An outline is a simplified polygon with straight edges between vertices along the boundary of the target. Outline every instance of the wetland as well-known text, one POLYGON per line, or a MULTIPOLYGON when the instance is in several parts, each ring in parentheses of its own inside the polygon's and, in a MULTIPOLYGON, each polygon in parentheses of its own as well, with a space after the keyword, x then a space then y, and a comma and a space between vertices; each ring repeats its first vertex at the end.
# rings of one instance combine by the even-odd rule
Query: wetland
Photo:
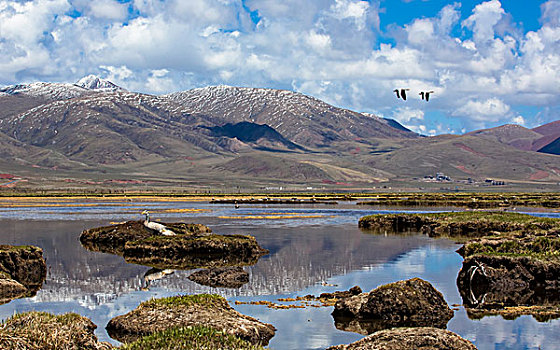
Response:
MULTIPOLYGON (((340 344, 348 344, 362 339, 364 335, 352 330, 338 329, 332 316, 334 304, 305 300, 304 296, 348 290, 357 284, 365 293, 385 284, 412 278, 421 278, 431 283, 454 310, 454 315, 447 325, 447 329, 474 343, 478 348, 539 349, 553 348, 560 338, 556 331, 560 322, 553 317, 543 318, 520 314, 515 317, 498 314, 472 314, 457 285, 457 278, 465 260, 455 251, 463 245, 446 238, 432 238, 420 229, 411 229, 405 234, 365 231, 358 228, 358 219, 371 214, 408 214, 445 211, 447 207, 411 207, 357 206, 355 201, 342 200, 335 204, 324 205, 317 203, 271 205, 264 203, 244 203, 237 208, 229 203, 213 203, 177 198, 168 199, 144 197, 123 199, 113 198, 83 199, 79 198, 19 201, 0 207, 0 244, 33 245, 42 248, 49 272, 42 287, 34 296, 17 299, 0 306, 0 318, 7 319, 15 313, 38 311, 60 314, 71 312, 87 317, 96 325, 95 334, 101 341, 119 345, 118 341, 110 337, 105 328, 111 319, 132 312, 142 303, 151 299, 208 293, 223 296, 235 310, 277 328, 268 345, 272 349, 321 349, 340 344), (79 235, 85 230, 141 219, 140 213, 147 209, 162 222, 179 222, 204 224, 217 234, 249 234, 269 253, 242 267, 250 278, 234 289, 214 284, 201 285, 188 278, 203 269, 189 264, 165 273, 153 273, 153 267, 133 263, 114 253, 87 250, 80 244, 79 235)), ((538 217, 559 218, 557 211, 532 208, 524 211, 538 217)), ((523 248, 535 246, 528 243, 523 248)))

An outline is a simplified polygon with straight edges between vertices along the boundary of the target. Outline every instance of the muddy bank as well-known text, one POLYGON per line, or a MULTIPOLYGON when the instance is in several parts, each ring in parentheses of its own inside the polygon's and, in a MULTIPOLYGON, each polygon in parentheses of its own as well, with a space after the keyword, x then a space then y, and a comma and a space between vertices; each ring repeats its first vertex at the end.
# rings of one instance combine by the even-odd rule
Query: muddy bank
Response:
POLYGON ((426 327, 420 327, 416 328, 397 328, 389 330, 382 330, 349 345, 341 345, 330 347, 326 350, 369 350, 373 349, 380 350, 399 350, 422 349, 428 350, 439 349, 470 350, 474 350, 477 348, 469 341, 452 332, 438 328, 426 327))
POLYGON ((249 282, 249 274, 239 266, 227 267, 201 270, 193 273, 188 277, 188 279, 199 284, 212 287, 231 288, 239 288, 249 282))
POLYGON ((522 315, 532 315, 538 320, 547 320, 560 317, 560 261, 544 261, 524 256, 519 257, 503 256, 476 255, 465 258, 457 279, 457 285, 469 317, 478 319, 486 315, 500 314, 510 319, 522 315))
POLYGON ((501 212, 447 212, 443 213, 411 214, 370 215, 359 219, 359 227, 366 230, 400 232, 413 231, 423 233, 433 237, 441 236, 463 238, 474 238, 514 232, 529 234, 538 231, 546 231, 554 229, 560 229, 560 221, 556 219, 542 218, 524 214, 501 212))
POLYGON ((368 293, 362 293, 336 302, 334 310, 332 314, 338 329, 354 331, 359 329, 358 333, 371 333, 382 329, 396 327, 421 327, 425 326, 441 328, 445 328, 448 322, 453 316, 453 312, 444 300, 443 295, 428 282, 418 278, 414 278, 409 280, 396 282, 381 286, 368 293))
POLYGON ((0 324, 0 349, 15 349, 38 350, 48 349, 69 350, 108 350, 113 348, 109 343, 99 342, 94 332, 97 327, 92 321, 85 317, 72 313, 60 315, 54 315, 42 312, 27 312, 29 313, 17 314, 0 324))
POLYGON ((266 345, 275 333, 275 329, 272 325, 264 323, 235 311, 224 298, 216 295, 200 294, 202 295, 190 295, 151 300, 140 304, 136 309, 124 315, 113 318, 106 327, 110 336, 119 341, 127 343, 135 341, 144 336, 178 327, 191 327, 202 326, 212 328, 230 334, 254 344, 266 345))
POLYGON ((218 235, 212 234, 207 236, 197 237, 171 236, 158 236, 139 241, 133 241, 125 244, 123 255, 127 262, 149 266, 161 269, 180 269, 215 268, 229 266, 247 266, 254 265, 262 255, 268 254, 268 250, 261 248, 254 237, 243 235, 218 235))
MULTIPOLYGON (((161 235, 157 231, 149 228, 144 225, 144 221, 129 221, 124 223, 85 230, 80 234, 80 242, 88 250, 101 252, 119 255, 123 255, 125 244, 128 242, 144 240, 150 237, 161 235)), ((172 223, 163 224, 178 235, 191 236, 197 237, 207 235, 211 233, 211 229, 204 225, 200 224, 172 223)))
POLYGON ((34 296, 41 287, 46 278, 47 269, 45 260, 42 255, 43 253, 42 249, 34 246, 20 246, 0 245, 0 303, 5 303, 17 298, 34 296))

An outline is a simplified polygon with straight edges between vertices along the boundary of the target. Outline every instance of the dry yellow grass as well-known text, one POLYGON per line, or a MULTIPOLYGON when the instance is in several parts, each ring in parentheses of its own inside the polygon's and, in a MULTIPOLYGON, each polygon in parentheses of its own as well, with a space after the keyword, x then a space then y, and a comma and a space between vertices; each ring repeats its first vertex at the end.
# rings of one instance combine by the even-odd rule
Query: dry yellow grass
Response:
POLYGON ((232 216, 218 216, 218 218, 223 219, 232 219, 253 220, 257 220, 262 219, 269 220, 292 219, 297 219, 304 218, 302 219, 315 218, 332 218, 336 216, 322 215, 316 214, 318 215, 254 215, 232 216))

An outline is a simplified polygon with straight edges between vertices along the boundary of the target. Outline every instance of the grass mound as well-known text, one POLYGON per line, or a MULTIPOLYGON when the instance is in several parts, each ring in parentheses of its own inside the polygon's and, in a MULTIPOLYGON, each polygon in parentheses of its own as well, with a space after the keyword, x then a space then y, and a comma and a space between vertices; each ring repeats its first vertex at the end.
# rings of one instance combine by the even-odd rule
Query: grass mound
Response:
POLYGON ((534 235, 538 232, 543 233, 553 230, 560 230, 560 220, 555 218, 545 218, 524 214, 508 212, 491 212, 468 211, 464 212, 452 212, 417 214, 393 214, 387 215, 381 214, 366 216, 360 219, 359 227, 363 229, 386 230, 397 232, 415 231, 424 233, 434 237, 441 236, 463 238, 470 238, 499 235, 503 236, 518 233, 534 235))
POLYGON ((155 308, 159 306, 162 307, 171 307, 184 306, 186 307, 194 305, 202 306, 207 307, 223 307, 228 305, 227 301, 222 297, 218 295, 210 294, 198 294, 196 295, 187 295, 175 296, 157 299, 152 299, 144 302, 140 304, 139 308, 155 308))
POLYGON ((98 342, 97 338, 94 334, 95 326, 92 321, 85 317, 72 313, 60 315, 55 315, 43 312, 29 312, 27 313, 17 314, 3 322, 0 326, 0 349, 21 350, 102 350, 112 349, 111 344, 98 342))
POLYGON ((154 349, 167 350, 199 350, 206 349, 211 350, 215 349, 232 350, 260 350, 265 349, 261 346, 255 345, 236 337, 214 329, 200 326, 181 328, 173 328, 144 337, 133 343, 122 346, 118 349, 125 350, 150 350, 154 349))
POLYGON ((515 257, 520 257, 524 256, 544 261, 555 260, 560 260, 560 238, 547 237, 541 236, 534 239, 523 239, 487 240, 466 243, 460 252, 463 256, 470 256, 479 254, 484 255, 491 255, 515 257))

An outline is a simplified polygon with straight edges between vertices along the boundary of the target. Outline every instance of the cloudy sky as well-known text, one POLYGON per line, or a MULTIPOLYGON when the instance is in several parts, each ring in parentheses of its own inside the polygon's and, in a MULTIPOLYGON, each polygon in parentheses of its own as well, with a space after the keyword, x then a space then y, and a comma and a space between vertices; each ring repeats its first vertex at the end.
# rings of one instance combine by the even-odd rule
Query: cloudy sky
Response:
POLYGON ((459 2, 435 0, 68 0, 0 1, 0 85, 39 81, 74 82, 87 74, 96 74, 133 91, 160 94, 210 85, 227 85, 289 89, 317 97, 337 106, 396 119, 414 130, 427 135, 451 132, 457 133, 514 122, 531 128, 560 118, 560 0, 468 0, 459 2), (397 100, 392 91, 398 87, 411 88, 409 101, 397 100), (435 90, 430 102, 420 101, 418 91, 435 90))

